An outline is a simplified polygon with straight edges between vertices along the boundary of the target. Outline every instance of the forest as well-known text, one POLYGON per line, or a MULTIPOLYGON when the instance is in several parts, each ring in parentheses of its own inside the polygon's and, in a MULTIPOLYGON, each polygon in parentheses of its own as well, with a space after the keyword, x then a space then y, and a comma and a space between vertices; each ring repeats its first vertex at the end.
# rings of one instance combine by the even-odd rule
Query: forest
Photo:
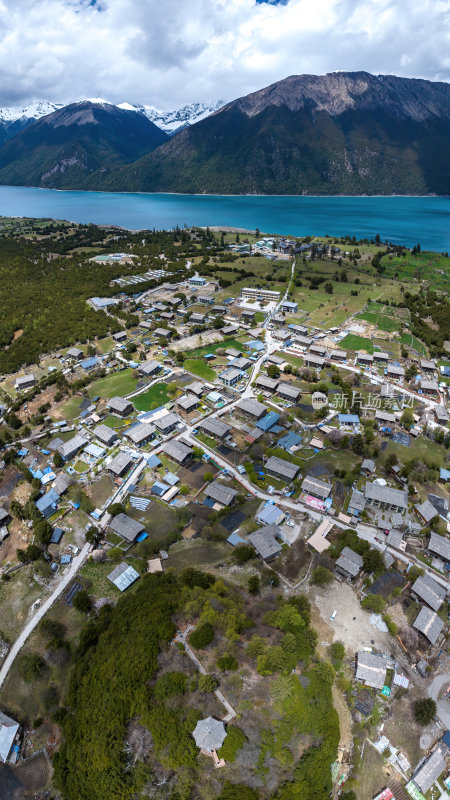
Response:
POLYGON ((160 253, 164 251, 168 260, 164 265, 166 271, 175 271, 185 264, 185 254, 198 253, 208 241, 206 237, 195 245, 183 229, 170 232, 145 232, 145 236, 112 229, 103 229, 93 225, 70 227, 64 233, 56 226, 47 225, 29 238, 19 232, 0 236, 0 374, 13 373, 23 366, 38 362, 41 354, 106 336, 119 330, 121 325, 114 315, 94 310, 86 303, 87 299, 94 296, 111 296, 122 291, 118 285, 110 285, 111 281, 127 272, 142 273, 153 267, 161 268, 160 253), (131 268, 118 263, 98 264, 89 260, 96 253, 130 249, 137 256, 131 268))
MULTIPOLYGON (((140 796, 145 786, 154 792, 163 778, 166 800, 188 800, 201 797, 224 800, 248 796, 249 800, 327 800, 332 787, 331 764, 335 760, 340 728, 330 695, 335 671, 329 662, 320 662, 315 655, 317 636, 309 625, 309 603, 303 595, 286 601, 274 593, 274 608, 265 614, 265 624, 272 633, 268 641, 252 632, 255 623, 245 610, 245 595, 211 575, 189 568, 179 574, 145 575, 133 593, 121 597, 115 607, 107 605, 86 623, 72 657, 72 677, 64 708, 59 708, 54 717, 63 728, 63 743, 54 757, 55 782, 65 800, 128 800, 140 796), (264 773, 265 758, 276 759, 283 767, 285 777, 275 792, 256 789, 252 768, 245 783, 229 780, 230 773, 215 772, 206 794, 197 791, 204 766, 192 735, 197 721, 205 716, 208 695, 218 684, 217 677, 182 670, 160 673, 159 660, 183 620, 198 620, 189 642, 203 654, 206 647, 233 648, 242 664, 255 668, 269 687, 268 708, 273 702, 273 714, 267 717, 260 734, 259 755, 255 770, 264 773), (141 741, 147 741, 147 753, 130 745, 129 726, 139 727, 141 741), (302 681, 292 670, 301 665, 302 681)), ((239 716, 227 728, 227 737, 219 754, 232 764, 247 741, 239 716)), ((224 654, 218 662, 222 671, 238 669, 235 656, 224 654)))

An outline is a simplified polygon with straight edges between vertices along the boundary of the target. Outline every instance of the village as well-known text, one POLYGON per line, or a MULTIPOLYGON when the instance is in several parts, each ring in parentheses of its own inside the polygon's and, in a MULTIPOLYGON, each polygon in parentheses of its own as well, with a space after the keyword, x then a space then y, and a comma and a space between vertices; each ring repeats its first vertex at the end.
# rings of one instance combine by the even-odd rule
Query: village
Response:
MULTIPOLYGON (((266 586, 275 587, 285 599, 306 592, 313 609, 312 624, 319 632, 318 652, 324 657, 335 644, 343 647, 337 666, 341 735, 333 777, 334 798, 353 790, 358 800, 443 800, 450 791, 450 664, 448 650, 448 608, 450 557, 450 360, 430 354, 411 332, 402 309, 371 298, 377 276, 365 287, 364 305, 352 307, 360 282, 325 284, 321 303, 305 304, 305 280, 298 271, 324 258, 333 274, 354 251, 355 244, 255 235, 221 238, 226 252, 258 266, 226 287, 215 274, 221 268, 192 258, 175 276, 164 268, 138 272, 136 257, 129 251, 94 256, 124 266, 124 276, 114 279, 115 296, 89 298, 91 309, 113 313, 119 305, 139 320, 100 343, 75 344, 3 379, 2 414, 28 426, 27 434, 9 443, 0 455, 0 572, 2 580, 0 638, 0 778, 21 782, 19 767, 44 752, 45 744, 23 724, 11 700, 15 663, 54 604, 78 609, 134 591, 143 576, 188 566, 206 570, 262 596, 266 586), (257 277, 263 262, 283 270, 284 280, 275 286, 257 277), (74 391, 62 398, 48 377, 59 374, 74 391), (428 704, 432 715, 420 724, 420 707, 428 704), (362 741, 351 729, 371 731, 362 741), (150 279, 158 285, 140 290, 150 279)), ((226 712, 220 719, 208 713, 192 733, 200 752, 211 756, 217 770, 227 762, 221 754, 227 723, 237 715, 232 701, 217 688, 226 712)), ((205 653, 189 644, 189 630, 180 630, 176 636, 202 673, 205 653)), ((367 248, 367 265, 376 249, 367 248)))

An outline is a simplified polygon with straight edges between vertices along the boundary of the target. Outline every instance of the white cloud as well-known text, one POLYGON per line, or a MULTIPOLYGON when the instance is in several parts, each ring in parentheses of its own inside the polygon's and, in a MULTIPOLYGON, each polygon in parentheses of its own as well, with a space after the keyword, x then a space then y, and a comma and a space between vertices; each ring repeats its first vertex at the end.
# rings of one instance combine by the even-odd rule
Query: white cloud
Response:
POLYGON ((85 97, 102 96, 114 101, 143 102, 167 109, 193 100, 232 99, 295 73, 322 73, 337 69, 356 70, 450 81, 450 8, 447 0, 383 0, 290 0, 286 5, 256 4, 254 0, 43 0, 0 0, 0 105, 20 105, 43 97, 63 103, 85 97))

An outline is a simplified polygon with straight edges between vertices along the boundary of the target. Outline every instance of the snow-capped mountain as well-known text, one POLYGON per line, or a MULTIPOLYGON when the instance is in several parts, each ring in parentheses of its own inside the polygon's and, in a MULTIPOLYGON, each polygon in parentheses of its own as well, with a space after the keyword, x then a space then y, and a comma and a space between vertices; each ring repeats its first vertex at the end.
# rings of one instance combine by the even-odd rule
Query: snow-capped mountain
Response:
POLYGON ((161 111, 152 106, 139 104, 135 106, 125 102, 118 105, 118 107, 124 110, 130 110, 139 111, 160 128, 170 135, 205 118, 225 105, 225 101, 220 100, 210 103, 195 103, 187 104, 179 108, 172 111, 161 111))
MULTIPOLYGON (((87 98, 78 102, 88 102, 106 106, 116 105, 120 110, 139 112, 165 132, 170 135, 205 118, 215 111, 222 107, 225 103, 221 100, 210 103, 191 103, 171 111, 162 111, 152 106, 143 104, 131 104, 127 102, 115 104, 103 98, 87 98)), ((46 100, 40 100, 26 106, 8 107, 0 108, 0 145, 21 131, 34 121, 43 117, 57 110, 64 108, 64 104, 54 102, 46 100)))
POLYGON ((22 119, 30 120, 34 120, 51 113, 56 110, 63 107, 63 104, 51 102, 51 101, 44 100, 42 101, 38 101, 24 107, 18 106, 19 107, 0 108, 0 121, 7 124, 11 124, 22 119))

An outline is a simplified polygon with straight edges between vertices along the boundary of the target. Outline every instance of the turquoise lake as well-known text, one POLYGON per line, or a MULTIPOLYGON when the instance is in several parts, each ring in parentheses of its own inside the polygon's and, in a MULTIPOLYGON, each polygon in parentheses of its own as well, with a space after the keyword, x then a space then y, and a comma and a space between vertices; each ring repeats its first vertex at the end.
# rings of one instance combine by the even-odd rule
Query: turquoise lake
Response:
POLYGON ((234 196, 105 193, 72 191, 60 191, 23 187, 0 186, 0 216, 52 217, 76 222, 117 225, 130 229, 166 229, 184 225, 207 226, 220 225, 253 229, 257 227, 263 232, 299 235, 354 235, 358 238, 374 238, 377 233, 382 239, 411 246, 419 242, 423 248, 439 251, 450 251, 450 197, 356 197, 234 196))

